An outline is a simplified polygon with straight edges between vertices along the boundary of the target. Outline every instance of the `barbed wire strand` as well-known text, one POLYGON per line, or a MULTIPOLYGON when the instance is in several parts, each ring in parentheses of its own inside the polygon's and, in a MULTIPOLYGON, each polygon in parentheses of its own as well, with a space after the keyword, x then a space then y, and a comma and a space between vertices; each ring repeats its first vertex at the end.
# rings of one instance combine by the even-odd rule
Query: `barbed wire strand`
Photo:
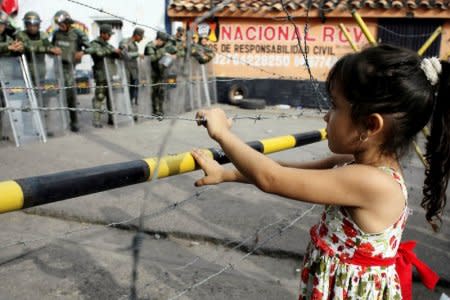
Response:
MULTIPOLYGON (((235 77, 227 79, 223 78, 218 78, 212 79, 205 81, 201 80, 201 81, 194 80, 190 81, 179 81, 176 83, 163 82, 153 83, 129 84, 112 84, 113 88, 136 87, 138 88, 143 87, 147 87, 166 86, 173 87, 179 84, 210 84, 220 82, 248 81, 255 81, 260 79, 258 78, 251 78, 235 77)), ((44 92, 51 92, 55 91, 75 89, 86 90, 93 90, 97 88, 108 88, 110 85, 85 85, 81 87, 77 85, 72 86, 54 87, 49 87, 35 86, 31 87, 23 86, 0 86, 0 90, 4 90, 12 92, 22 91, 28 90, 32 90, 44 92)), ((295 80, 305 80, 304 78, 296 77, 295 80)))
POLYGON ((204 284, 210 280, 218 276, 223 273, 229 269, 232 269, 236 267, 238 262, 241 262, 254 253, 270 241, 276 237, 283 235, 286 230, 287 230, 304 217, 312 211, 317 205, 313 205, 312 207, 303 213, 299 216, 295 218, 287 225, 282 228, 277 232, 271 235, 265 239, 256 247, 253 250, 242 256, 241 256, 235 264, 229 263, 224 267, 217 272, 210 275, 186 288, 179 293, 173 297, 168 299, 171 300, 177 299, 194 289, 204 284))
MULTIPOLYGON (((198 191, 184 199, 180 201, 172 203, 165 207, 161 209, 151 213, 144 215, 143 220, 149 220, 158 217, 171 212, 186 205, 186 204, 199 199, 200 195, 212 189, 210 188, 205 188, 198 191)), ((100 224, 89 224, 85 227, 80 229, 71 230, 55 236, 32 239, 21 240, 2 245, 0 249, 3 249, 19 245, 26 245, 35 242, 47 240, 63 239, 65 237, 72 234, 84 232, 92 230, 94 226, 100 224)), ((134 226, 128 224, 138 219, 139 219, 140 216, 135 217, 131 218, 121 221, 116 221, 105 225, 101 230, 104 230, 110 228, 116 228, 120 229, 129 228, 134 228, 134 226)))
MULTIPOLYGON (((139 217, 139 225, 138 230, 133 239, 132 244, 133 261, 132 274, 132 280, 130 289, 131 295, 131 299, 136 299, 137 296, 136 285, 138 278, 138 269, 140 248, 142 243, 142 236, 143 222, 146 200, 149 189, 147 189, 142 202, 141 213, 139 217)), ((155 173, 156 175, 158 173, 160 160, 164 152, 174 126, 177 119, 172 119, 169 129, 162 142, 158 154, 158 161, 155 173)), ((186 291, 186 292, 203 284, 214 277, 219 275, 230 267, 234 267, 230 264, 222 270, 217 273, 210 276, 190 287, 186 291)), ((243 260, 270 240, 276 236, 272 234, 271 238, 267 239, 252 251, 242 257, 241 260, 243 260)), ((301 218, 301 216, 297 218, 287 226, 282 229, 277 235, 282 235, 281 234, 301 218)), ((67 0, 93 9, 97 8, 83 4, 80 2, 72 0, 67 0)), ((138 23, 119 16, 115 16, 136 25, 138 25, 138 23)), ((139 25, 156 30, 156 28, 150 27, 143 24, 139 25)), ((305 60, 309 73, 310 69, 306 59, 305 60)), ((105 13, 105 11, 101 9, 96 9, 99 11, 105 13)), ((305 37, 307 30, 307 24, 305 27, 305 37)), ((276 75, 280 75, 273 72, 267 72, 276 75)), ((286 78, 286 76, 281 75, 280 78, 286 78)), ((296 31, 299 44, 300 40, 296 31)), ((157 177, 153 175, 152 180, 157 177)), ((259 68, 258 69, 266 71, 265 69, 259 68)), ((252 65, 245 62, 248 66, 252 65)), ((102 110, 106 113, 109 111, 102 110)), ((179 296, 185 293, 184 291, 179 296)), ((310 73, 310 80, 312 74, 310 73)), ((113 14, 107 13, 111 15, 114 16, 113 14)), ((117 113, 116 111, 111 113, 117 113)))
MULTIPOLYGON (((263 226, 255 229, 253 233, 244 238, 235 239, 225 243, 226 244, 221 244, 221 247, 225 248, 225 251, 233 251, 239 249, 251 240, 254 240, 254 245, 252 249, 258 245, 260 238, 260 234, 274 226, 284 221, 287 221, 300 215, 305 210, 299 210, 291 216, 287 215, 279 218, 273 222, 263 226), (231 248, 227 248, 232 245, 237 244, 231 248)), ((168 268, 173 272, 185 271, 193 266, 202 257, 197 255, 194 258, 183 265, 178 267, 168 268)), ((222 253, 218 253, 212 257, 207 260, 213 264, 220 264, 218 260, 222 257, 222 253)), ((155 282, 159 280, 166 280, 166 278, 162 278, 162 276, 158 276, 158 277, 145 285, 146 288, 151 285, 155 282)), ((202 259, 205 259, 204 255, 202 259)), ((167 274, 164 275, 167 276, 167 274)))
MULTIPOLYGON (((137 23, 134 21, 107 11, 101 8, 95 7, 79 1, 75 0, 66 0, 68 1, 81 6, 103 13, 118 19, 129 23, 135 26, 139 26, 147 28, 156 31, 156 32, 161 31, 168 34, 165 30, 159 30, 158 28, 141 23, 137 23)), ((216 54, 224 57, 233 61, 238 61, 247 66, 258 70, 265 73, 279 78, 279 79, 292 80, 298 80, 298 78, 296 77, 283 75, 257 66, 239 58, 236 56, 230 56, 226 54, 219 52, 215 52, 216 54)), ((303 80, 305 79, 300 79, 303 80)))
POLYGON ((150 180, 148 186, 145 190, 144 196, 142 200, 141 212, 138 220, 139 223, 137 231, 133 238, 131 248, 133 256, 132 267, 132 276, 130 290, 130 299, 133 300, 137 299, 137 291, 136 287, 138 279, 138 270, 140 254, 140 250, 142 245, 143 234, 144 220, 144 215, 146 204, 150 190, 156 185, 154 184, 158 179, 158 175, 161 163, 161 159, 166 151, 166 149, 176 123, 177 119, 172 119, 170 123, 169 127, 161 142, 157 156, 156 165, 153 175, 150 180))
MULTIPOLYGON (((231 245, 236 244, 236 245, 226 251, 230 251, 238 249, 245 245, 248 241, 253 240, 256 242, 253 248, 258 244, 259 240, 259 235, 269 228, 289 219, 300 215, 304 211, 299 209, 296 213, 292 214, 294 217, 286 216, 279 218, 273 222, 266 225, 262 227, 256 229, 254 233, 250 235, 243 239, 242 238, 233 240, 226 243, 222 245, 225 249, 226 248, 231 245)), ((179 267, 173 268, 173 270, 183 270, 191 266, 202 257, 196 256, 195 258, 184 265, 179 267)), ((216 254, 210 261, 214 264, 221 256, 221 254, 216 254)))
MULTIPOLYGON (((175 115, 152 115, 137 113, 126 113, 118 111, 114 111, 105 109, 81 108, 63 107, 37 107, 25 106, 23 107, 0 107, 0 113, 9 111, 13 112, 18 111, 26 112, 39 111, 46 112, 67 111, 71 111, 83 113, 96 113, 114 115, 133 118, 135 117, 144 119, 145 120, 155 120, 159 121, 168 120, 173 120, 188 121, 197 123, 202 120, 197 118, 193 118, 175 115)), ((236 114, 230 117, 233 121, 240 120, 251 120, 255 121, 270 120, 297 119, 303 115, 303 111, 300 110, 298 113, 291 114, 282 112, 271 116, 262 114, 252 115, 242 115, 236 114)))
POLYGON ((304 34, 303 38, 304 44, 302 48, 301 39, 298 29, 297 25, 292 18, 284 2, 284 0, 280 0, 280 2, 286 15, 289 22, 293 25, 298 45, 299 48, 305 62, 305 65, 309 75, 309 81, 314 91, 319 98, 319 101, 315 98, 318 108, 321 113, 322 109, 321 101, 327 104, 327 99, 321 92, 319 88, 319 84, 316 80, 313 75, 309 64, 308 55, 307 40, 307 36, 309 28, 309 12, 312 4, 312 0, 308 0, 306 12, 306 19, 304 27, 304 34))

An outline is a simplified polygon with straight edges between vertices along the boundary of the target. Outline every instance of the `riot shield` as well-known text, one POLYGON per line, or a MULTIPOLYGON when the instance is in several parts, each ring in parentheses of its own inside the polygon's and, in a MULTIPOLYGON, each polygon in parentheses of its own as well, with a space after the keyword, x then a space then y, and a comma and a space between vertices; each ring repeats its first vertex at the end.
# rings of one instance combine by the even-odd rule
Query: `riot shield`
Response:
POLYGON ((170 67, 164 70, 162 86, 164 90, 164 110, 166 114, 173 115, 179 114, 191 110, 190 99, 188 96, 189 84, 189 71, 185 68, 184 64, 184 60, 179 58, 180 59, 176 59, 170 67))
POLYGON ((190 58, 186 67, 188 76, 190 77, 185 80, 188 82, 187 87, 187 96, 189 100, 187 102, 190 110, 194 110, 203 107, 208 107, 212 104, 217 103, 217 95, 216 82, 213 65, 211 63, 205 64, 199 64, 197 60, 190 58))
MULTIPOLYGON (((64 83, 64 77, 61 59, 59 56, 52 56, 45 54, 38 54, 32 53, 32 62, 28 62, 32 65, 29 67, 33 85, 35 88, 38 104, 38 106, 46 108, 67 107, 66 98, 66 91, 64 83)), ((63 134, 68 128, 68 111, 59 109, 58 110, 40 111, 44 126, 48 135, 51 134, 63 134)))
POLYGON ((115 112, 113 116, 114 127, 134 125, 133 117, 131 116, 132 112, 129 93, 128 85, 124 63, 122 60, 109 58, 104 58, 105 70, 106 80, 107 78, 109 100, 111 101, 111 110, 115 112))
POLYGON ((31 81, 31 77, 29 73, 28 67, 25 56, 19 57, 0 57, 0 76, 1 92, 5 106, 7 109, 6 114, 9 120, 9 125, 5 129, 4 135, 13 137, 17 147, 18 146, 31 142, 39 141, 46 142, 46 135, 39 112, 37 109, 37 101, 31 81))
POLYGON ((215 104, 218 102, 217 89, 217 80, 215 75, 215 71, 213 62, 212 61, 208 63, 203 65, 202 66, 204 71, 205 77, 204 75, 203 81, 205 86, 208 90, 209 96, 209 100, 210 100, 208 104, 215 104))
POLYGON ((138 101, 138 105, 134 107, 134 112, 140 114, 149 115, 152 113, 151 106, 152 105, 151 100, 152 91, 151 62, 148 56, 143 59, 139 59, 139 78, 138 101))

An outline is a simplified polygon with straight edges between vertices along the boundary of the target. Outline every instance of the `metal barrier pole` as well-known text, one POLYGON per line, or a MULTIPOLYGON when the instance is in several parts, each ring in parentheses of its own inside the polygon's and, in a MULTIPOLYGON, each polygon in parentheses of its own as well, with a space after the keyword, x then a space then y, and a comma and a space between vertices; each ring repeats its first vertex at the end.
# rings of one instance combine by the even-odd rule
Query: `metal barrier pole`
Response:
POLYGON ((436 29, 432 34, 422 46, 418 51, 418 53, 421 57, 431 45, 442 32, 442 27, 440 26, 436 28, 436 29))
MULTIPOLYGON (((99 192, 129 185, 140 183, 151 180, 158 163, 158 158, 148 158, 144 159, 106 165, 57 173, 0 182, 0 213, 8 212, 59 201, 80 196, 99 192)), ((266 154, 277 152, 321 141, 327 137, 325 128, 304 133, 277 137, 246 143, 256 151, 266 154)), ((194 171, 198 168, 190 152, 162 157, 159 163, 158 178, 166 177, 194 171)), ((221 149, 211 148, 206 150, 212 158, 222 164, 230 162, 221 149)))
POLYGON ((356 10, 352 10, 352 15, 363 32, 370 44, 374 46, 378 44, 377 43, 375 39, 371 33, 363 20, 359 14, 356 10))
POLYGON ((355 52, 359 51, 359 49, 350 36, 348 32, 343 23, 341 23, 340 22, 339 27, 343 33, 347 41, 348 41, 352 48, 355 52))

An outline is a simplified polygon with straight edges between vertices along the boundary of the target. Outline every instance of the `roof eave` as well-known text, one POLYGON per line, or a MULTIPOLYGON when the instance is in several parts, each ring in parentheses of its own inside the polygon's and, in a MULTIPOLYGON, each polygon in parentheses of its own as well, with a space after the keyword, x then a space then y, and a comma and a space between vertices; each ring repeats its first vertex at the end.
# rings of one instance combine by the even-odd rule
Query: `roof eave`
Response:
MULTIPOLYGON (((404 8, 398 9, 385 9, 381 8, 377 9, 371 8, 362 8, 357 10, 361 17, 366 18, 402 18, 406 17, 413 18, 426 18, 449 19, 449 11, 440 9, 427 9, 423 8, 409 9, 404 8)), ((284 11, 260 11, 256 12, 249 10, 244 12, 240 11, 232 11, 225 9, 215 14, 216 17, 231 18, 265 19, 270 19, 274 18, 287 17, 284 11)), ((178 10, 171 8, 168 11, 168 16, 175 20, 189 19, 197 17, 203 14, 205 11, 198 11, 194 10, 190 11, 182 10, 178 10)), ((352 18, 350 11, 346 9, 336 9, 325 14, 326 18, 352 18)), ((305 10, 290 11, 291 17, 300 17, 304 18, 306 14, 305 10)), ((314 9, 309 12, 309 17, 320 17, 319 10, 314 9)))

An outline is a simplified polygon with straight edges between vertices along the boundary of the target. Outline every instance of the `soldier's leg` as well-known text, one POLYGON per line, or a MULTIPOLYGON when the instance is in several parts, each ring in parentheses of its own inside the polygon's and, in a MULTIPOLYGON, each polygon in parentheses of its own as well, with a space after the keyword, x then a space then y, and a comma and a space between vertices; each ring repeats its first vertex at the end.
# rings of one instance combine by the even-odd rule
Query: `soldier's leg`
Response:
POLYGON ((158 101, 158 106, 159 114, 162 115, 164 114, 163 107, 164 100, 165 96, 165 86, 160 85, 159 92, 158 101))
MULTIPOLYGON (((112 108, 111 99, 108 93, 106 93, 106 101, 107 109, 108 111, 112 111, 112 108)), ((114 125, 114 121, 113 114, 108 113, 108 125, 114 125)), ((107 92, 106 90, 105 92, 107 92)))
MULTIPOLYGON (((0 140, 3 140, 3 113, 5 112, 0 112, 0 140)), ((3 100, 3 98, 1 94, 0 97, 0 108, 6 107, 5 106, 3 100)))
MULTIPOLYGON (((65 86, 69 86, 74 88, 65 89, 67 104, 69 108, 76 108, 77 106, 76 90, 75 85, 75 80, 73 72, 73 68, 72 66, 68 64, 64 64, 63 67, 64 78, 64 82, 65 86)), ((69 111, 70 121, 70 127, 72 131, 78 131, 79 128, 78 123, 78 113, 75 111, 69 111)))
POLYGON ((158 112, 157 100, 158 94, 158 90, 159 86, 157 84, 156 86, 152 86, 152 92, 151 96, 152 100, 152 112, 153 114, 157 114, 158 112))
MULTIPOLYGON (((93 100, 93 109, 99 110, 103 108, 103 104, 105 100, 106 96, 106 92, 107 92, 104 84, 99 82, 100 83, 96 83, 97 86, 95 90, 95 94, 93 100)), ((102 127, 101 122, 101 113, 99 112, 94 112, 93 115, 93 126, 97 128, 101 128, 102 127)))
POLYGON ((131 83, 130 90, 130 98, 132 105, 133 103, 133 98, 134 100, 134 104, 138 105, 138 87, 139 81, 138 79, 133 77, 134 76, 130 76, 130 85, 131 83))
MULTIPOLYGON (((46 132, 48 137, 50 137, 54 136, 54 133, 50 127, 50 112, 48 111, 44 111, 43 116, 44 116, 43 120, 46 132)), ((42 106, 46 108, 48 108, 50 105, 50 101, 48 93, 42 92, 42 102, 43 100, 42 106)), ((42 82, 41 84, 42 88, 44 86, 44 82, 42 82)))

